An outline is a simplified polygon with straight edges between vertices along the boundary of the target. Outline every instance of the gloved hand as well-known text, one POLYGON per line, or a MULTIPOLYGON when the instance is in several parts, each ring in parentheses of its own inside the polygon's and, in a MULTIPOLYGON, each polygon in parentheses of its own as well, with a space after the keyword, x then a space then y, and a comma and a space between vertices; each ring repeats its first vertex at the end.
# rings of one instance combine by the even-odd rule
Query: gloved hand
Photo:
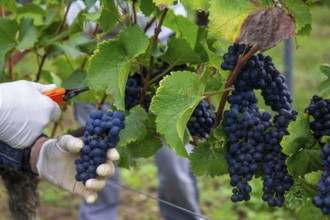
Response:
POLYGON ((29 147, 40 135, 45 127, 52 121, 54 122, 58 120, 61 114, 59 106, 47 96, 40 94, 43 92, 50 90, 55 89, 56 85, 52 84, 48 85, 43 85, 38 83, 21 80, 13 82, 0 84, 0 140, 5 142, 14 148, 22 148, 29 147))
POLYGON ((84 144, 81 139, 68 135, 64 135, 57 139, 39 138, 46 142, 37 141, 34 147, 32 147, 31 158, 32 161, 36 161, 36 165, 32 162, 31 167, 34 172, 38 173, 41 178, 56 186, 60 187, 62 189, 79 195, 85 198, 87 203, 93 203, 97 198, 97 194, 96 192, 104 188, 106 183, 106 177, 110 177, 114 172, 114 165, 112 161, 119 159, 119 155, 116 149, 110 149, 107 153, 107 163, 102 164, 97 167, 97 175, 100 176, 96 179, 90 179, 86 181, 85 185, 81 182, 77 182, 75 179, 76 173, 75 160, 79 158, 79 153, 84 144), (38 155, 38 147, 41 148, 38 155))

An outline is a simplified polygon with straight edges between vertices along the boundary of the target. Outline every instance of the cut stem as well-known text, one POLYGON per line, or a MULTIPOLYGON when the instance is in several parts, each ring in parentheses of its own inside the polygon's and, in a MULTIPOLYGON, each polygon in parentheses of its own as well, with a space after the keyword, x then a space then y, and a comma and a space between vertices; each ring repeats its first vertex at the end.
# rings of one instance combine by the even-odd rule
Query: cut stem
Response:
MULTIPOLYGON (((243 56, 240 56, 234 69, 228 78, 225 87, 226 89, 232 86, 233 83, 244 64, 259 50, 259 46, 257 45, 251 49, 248 53, 243 56)), ((222 118, 222 115, 226 102, 229 92, 230 91, 225 91, 222 96, 216 116, 215 122, 214 124, 214 128, 218 126, 222 118)))

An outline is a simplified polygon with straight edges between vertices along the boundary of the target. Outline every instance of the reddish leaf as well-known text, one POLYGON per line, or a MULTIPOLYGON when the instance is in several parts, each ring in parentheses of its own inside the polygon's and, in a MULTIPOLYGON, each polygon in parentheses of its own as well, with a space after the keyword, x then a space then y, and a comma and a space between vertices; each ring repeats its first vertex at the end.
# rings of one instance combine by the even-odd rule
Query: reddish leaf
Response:
POLYGON ((295 29, 296 29, 294 20, 287 14, 279 8, 274 7, 274 8, 266 10, 261 10, 255 13, 250 14, 244 22, 242 26, 240 34, 236 41, 239 43, 243 43, 253 45, 257 44, 260 48, 261 52, 271 48, 279 43, 281 40, 290 38, 295 36, 295 29))

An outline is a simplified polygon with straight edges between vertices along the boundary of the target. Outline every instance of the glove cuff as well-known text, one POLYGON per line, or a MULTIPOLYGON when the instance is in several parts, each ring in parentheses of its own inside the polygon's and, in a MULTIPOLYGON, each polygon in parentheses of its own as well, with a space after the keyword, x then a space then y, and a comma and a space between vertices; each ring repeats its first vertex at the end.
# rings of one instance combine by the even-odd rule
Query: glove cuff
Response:
MULTIPOLYGON (((0 141, 0 166, 2 166, 9 167, 13 169, 17 172, 21 172, 27 174, 32 174, 37 175, 31 169, 30 161, 30 157, 31 149, 34 144, 34 142, 30 147, 22 149, 14 148, 13 148, 6 143, 2 141, 0 141)), ((47 137, 46 135, 42 134, 35 140, 37 140, 41 137, 47 137)))

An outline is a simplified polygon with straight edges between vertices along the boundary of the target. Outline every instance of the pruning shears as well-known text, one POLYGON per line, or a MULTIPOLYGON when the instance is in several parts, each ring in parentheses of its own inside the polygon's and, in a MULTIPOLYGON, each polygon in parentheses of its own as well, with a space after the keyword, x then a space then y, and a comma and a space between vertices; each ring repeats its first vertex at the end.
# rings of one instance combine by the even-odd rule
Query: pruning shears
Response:
POLYGON ((57 103, 57 104, 62 105, 64 104, 72 98, 85 91, 89 90, 89 88, 88 87, 84 87, 82 88, 68 89, 62 88, 58 88, 48 91, 44 92, 43 94, 49 97, 57 103))

